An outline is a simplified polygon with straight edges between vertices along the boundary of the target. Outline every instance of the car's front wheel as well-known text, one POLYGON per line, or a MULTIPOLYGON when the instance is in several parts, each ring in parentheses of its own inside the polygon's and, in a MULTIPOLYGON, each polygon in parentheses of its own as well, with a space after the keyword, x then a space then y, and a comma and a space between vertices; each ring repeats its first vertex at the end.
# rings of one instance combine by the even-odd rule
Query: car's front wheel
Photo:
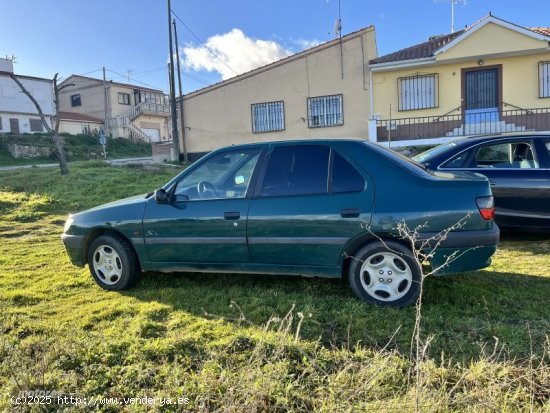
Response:
POLYGON ((107 290, 124 290, 134 285, 138 282, 140 275, 140 266, 132 246, 126 241, 120 238, 110 235, 102 235, 95 239, 90 245, 88 252, 88 262, 91 274, 98 285, 107 290))
POLYGON ((380 241, 366 245, 353 257, 349 268, 349 283, 356 296, 365 301, 382 306, 404 307, 415 302, 420 292, 421 267, 410 251, 401 244, 389 241, 385 242, 380 241))

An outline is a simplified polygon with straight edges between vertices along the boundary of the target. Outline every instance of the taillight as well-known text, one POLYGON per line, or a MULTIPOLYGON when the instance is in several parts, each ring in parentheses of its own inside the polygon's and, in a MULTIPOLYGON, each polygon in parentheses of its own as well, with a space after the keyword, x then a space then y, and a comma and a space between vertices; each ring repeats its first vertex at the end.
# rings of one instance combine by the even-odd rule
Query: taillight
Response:
POLYGON ((480 197, 476 198, 476 203, 479 209, 480 213, 484 220, 493 220, 495 215, 494 202, 493 196, 486 196, 484 197, 480 197))

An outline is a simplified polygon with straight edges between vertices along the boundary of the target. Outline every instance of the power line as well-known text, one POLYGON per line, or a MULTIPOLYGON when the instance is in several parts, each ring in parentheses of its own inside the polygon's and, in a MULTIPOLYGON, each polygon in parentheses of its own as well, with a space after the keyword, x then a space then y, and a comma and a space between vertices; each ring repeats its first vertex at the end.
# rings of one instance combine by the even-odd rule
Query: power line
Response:
POLYGON ((182 75, 187 77, 206 86, 209 86, 213 83, 202 80, 187 73, 183 72, 182 71, 182 75))
POLYGON ((186 24, 181 20, 173 10, 171 10, 172 13, 189 32, 194 36, 196 40, 200 43, 217 59, 223 64, 237 75, 239 74, 237 71, 230 66, 214 52, 211 48, 207 46, 205 42, 200 39, 186 24))
POLYGON ((136 77, 134 76, 139 75, 155 72, 162 70, 166 70, 166 66, 163 66, 158 68, 142 71, 143 72, 139 72, 135 73, 131 76, 136 77))
MULTIPOLYGON (((136 83, 139 83, 144 85, 150 88, 157 90, 161 90, 159 88, 149 84, 141 81, 135 80, 136 83)), ((121 74, 117 72, 107 68, 106 70, 119 76, 119 77, 126 78, 127 78, 126 76, 121 74)))
POLYGON ((96 69, 92 71, 77 75, 80 76, 84 76, 97 72, 102 70, 103 69, 100 68, 96 69))

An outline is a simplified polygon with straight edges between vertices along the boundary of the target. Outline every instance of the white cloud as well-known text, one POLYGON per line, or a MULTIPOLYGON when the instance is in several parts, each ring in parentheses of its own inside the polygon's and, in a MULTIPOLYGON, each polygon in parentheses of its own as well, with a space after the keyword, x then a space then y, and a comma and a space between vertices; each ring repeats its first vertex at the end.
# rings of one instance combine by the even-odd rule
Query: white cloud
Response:
POLYGON ((317 39, 311 40, 304 39, 300 39, 298 40, 293 40, 293 42, 301 49, 299 50, 304 50, 317 46, 322 43, 320 40, 315 40, 317 39))
POLYGON ((202 70, 219 72, 224 80, 291 55, 293 52, 274 41, 254 39, 247 36, 239 29, 236 28, 227 33, 210 37, 205 43, 206 47, 202 45, 197 47, 189 46, 183 48, 183 63, 186 67, 198 71, 202 70))

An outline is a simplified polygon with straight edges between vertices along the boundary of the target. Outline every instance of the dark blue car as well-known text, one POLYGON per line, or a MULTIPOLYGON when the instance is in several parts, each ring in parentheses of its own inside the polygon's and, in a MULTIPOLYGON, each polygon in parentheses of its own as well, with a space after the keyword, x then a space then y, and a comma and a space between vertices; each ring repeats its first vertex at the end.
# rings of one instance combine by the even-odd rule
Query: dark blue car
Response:
POLYGON ((467 138, 437 146, 412 158, 433 170, 442 171, 468 171, 479 172, 489 178, 495 201, 495 220, 501 228, 511 230, 550 232, 550 133, 481 136, 467 138))

